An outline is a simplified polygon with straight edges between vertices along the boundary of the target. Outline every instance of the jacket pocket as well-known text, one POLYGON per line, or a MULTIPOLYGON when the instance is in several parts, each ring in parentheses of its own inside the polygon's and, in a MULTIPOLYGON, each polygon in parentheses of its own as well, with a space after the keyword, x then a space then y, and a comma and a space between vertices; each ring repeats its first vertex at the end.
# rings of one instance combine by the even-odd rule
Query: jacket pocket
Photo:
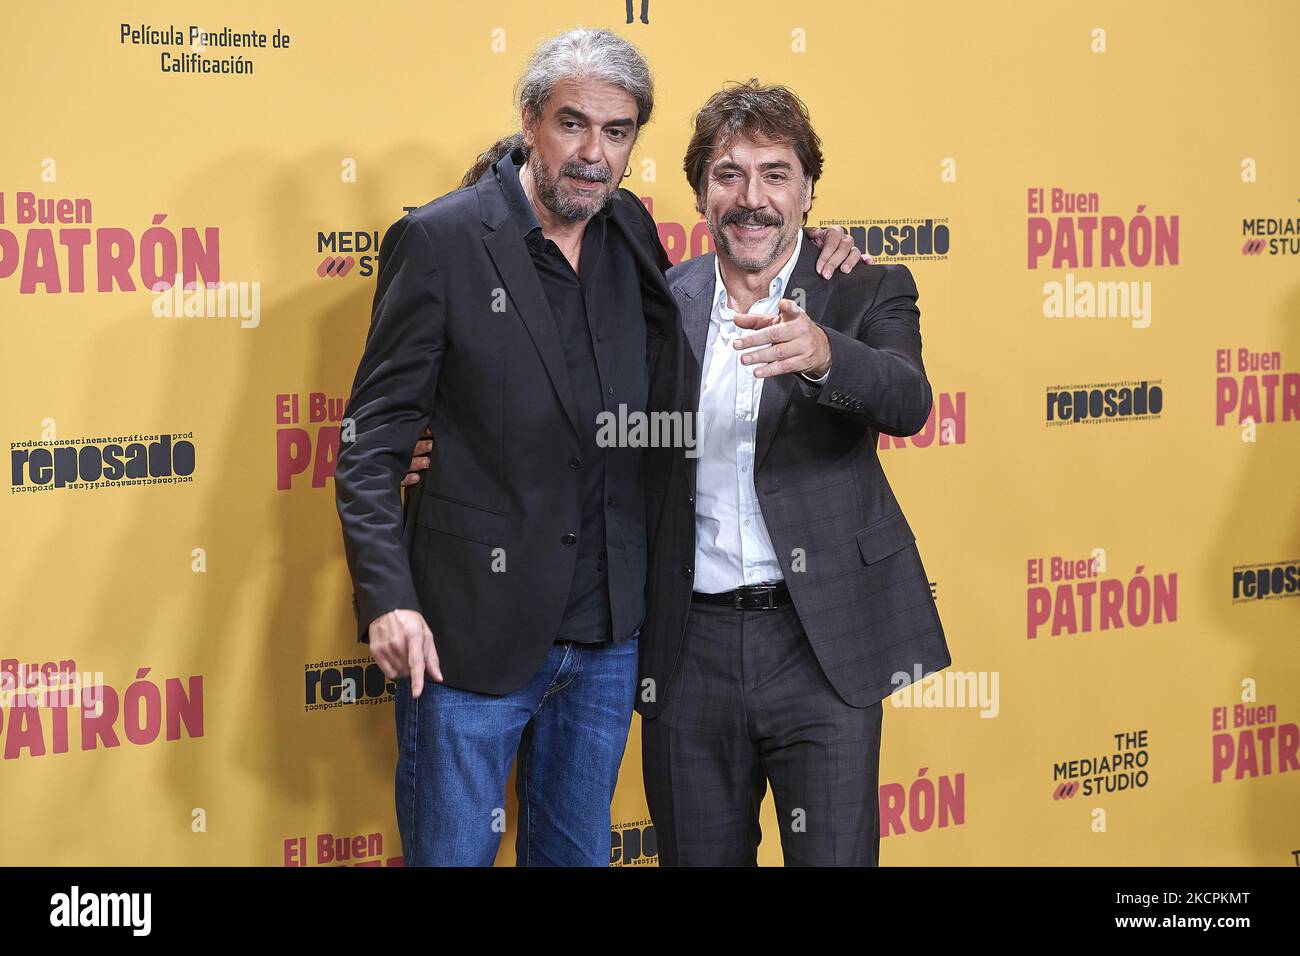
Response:
POLYGON ((898 552, 915 540, 914 534, 901 511, 896 511, 854 534, 864 563, 870 564, 898 552))
POLYGON ((416 516, 416 522, 421 526, 469 540, 493 546, 504 545, 509 517, 505 512, 463 502, 433 493, 425 488, 416 516))

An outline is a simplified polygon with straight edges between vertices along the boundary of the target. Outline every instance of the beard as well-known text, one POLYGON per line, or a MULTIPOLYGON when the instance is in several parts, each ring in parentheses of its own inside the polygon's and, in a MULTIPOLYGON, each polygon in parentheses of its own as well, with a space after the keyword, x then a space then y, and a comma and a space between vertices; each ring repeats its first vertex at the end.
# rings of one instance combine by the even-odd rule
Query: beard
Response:
POLYGON ((590 196, 574 195, 561 188, 560 180, 567 176, 590 182, 611 183, 612 171, 606 166, 589 166, 576 160, 569 160, 560 167, 558 176, 552 177, 539 154, 534 150, 527 159, 539 199, 552 213, 568 221, 577 222, 589 219, 601 210, 611 199, 613 192, 612 187, 601 190, 590 196))
POLYGON ((709 220, 709 225, 715 241, 721 252, 739 268, 749 272, 762 271, 772 264, 782 252, 788 252, 795 238, 795 229, 785 229, 785 221, 783 217, 772 211, 731 209, 717 221, 709 220), (739 254, 726 227, 733 224, 768 225, 775 227, 768 247, 765 251, 748 245, 744 254, 739 254))

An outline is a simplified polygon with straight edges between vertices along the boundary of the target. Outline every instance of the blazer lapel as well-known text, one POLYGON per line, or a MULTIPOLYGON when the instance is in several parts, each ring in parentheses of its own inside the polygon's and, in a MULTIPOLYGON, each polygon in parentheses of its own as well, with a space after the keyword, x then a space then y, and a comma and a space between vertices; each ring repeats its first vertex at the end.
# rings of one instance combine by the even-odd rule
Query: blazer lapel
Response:
POLYGON ((555 322, 523 238, 513 230, 508 205, 491 168, 475 185, 480 199, 483 223, 491 230, 483 238, 483 242, 499 273, 540 356, 563 408, 575 432, 581 434, 569 377, 555 322))
MULTIPOLYGON (((799 373, 788 373, 764 380, 756 429, 755 472, 760 468, 772 444, 793 392, 798 386, 796 379, 799 373)), ((816 272, 816 262, 821 250, 805 236, 788 287, 782 294, 782 298, 798 300, 798 291, 802 290, 804 311, 815 321, 822 317, 830 295, 831 281, 823 278, 816 272)))
POLYGON ((649 295, 654 301, 645 303, 645 315, 648 333, 657 336, 676 335, 677 306, 671 294, 664 273, 645 246, 646 234, 636 228, 635 214, 629 210, 621 195, 624 190, 619 190, 611 200, 613 211, 608 220, 609 226, 620 231, 625 238, 636 260, 643 298, 649 295))
MULTIPOLYGON (((690 272, 674 284, 673 290, 691 353, 686 359, 683 387, 688 412, 693 418, 697 418, 702 379, 703 361, 713 303, 714 273, 715 254, 711 253, 690 260, 690 272)), ((698 458, 686 458, 686 472, 691 495, 696 494, 696 475, 698 458)), ((695 435, 697 442, 701 439, 697 428, 695 435)))
POLYGON ((691 260, 692 270, 677 283, 676 291, 680 291, 681 323, 686 333, 686 341, 690 342, 690 351, 694 355, 698 373, 705 365, 705 344, 708 340, 708 322, 714 312, 714 265, 715 251, 691 260))

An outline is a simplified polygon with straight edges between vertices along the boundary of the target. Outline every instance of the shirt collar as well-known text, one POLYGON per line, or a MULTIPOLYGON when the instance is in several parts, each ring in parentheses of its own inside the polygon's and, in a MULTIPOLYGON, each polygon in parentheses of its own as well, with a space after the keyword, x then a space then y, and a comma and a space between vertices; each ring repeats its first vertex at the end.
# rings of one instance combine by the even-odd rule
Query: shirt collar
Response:
MULTIPOLYGON (((519 171, 527 161, 523 148, 517 148, 501 158, 494 167, 495 172, 520 235, 526 237, 534 231, 541 229, 540 221, 520 182, 519 171)), ((614 199, 612 197, 592 219, 589 224, 597 219, 604 219, 612 213, 614 199)))
MULTIPOLYGON (((764 302, 769 300, 778 301, 786 296, 790 279, 801 250, 804 229, 800 228, 791 255, 777 275, 770 283, 768 296, 758 302, 764 302)), ((715 275, 713 319, 721 321, 719 313, 724 309, 731 311, 728 306, 728 295, 720 271, 719 258, 715 256, 715 275)))

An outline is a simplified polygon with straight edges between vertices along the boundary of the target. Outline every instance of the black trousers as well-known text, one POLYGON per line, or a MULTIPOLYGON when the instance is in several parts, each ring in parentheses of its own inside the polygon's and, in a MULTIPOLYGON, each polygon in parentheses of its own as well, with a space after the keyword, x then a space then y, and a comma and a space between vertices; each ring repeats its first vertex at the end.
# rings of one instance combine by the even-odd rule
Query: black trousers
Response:
POLYGON ((844 703, 825 678, 792 606, 752 612, 694 603, 691 608, 681 657, 659 717, 642 721, 644 783, 663 866, 755 866, 761 834, 758 811, 771 781, 785 865, 876 866, 879 853, 878 775, 882 703, 856 709, 844 703))

